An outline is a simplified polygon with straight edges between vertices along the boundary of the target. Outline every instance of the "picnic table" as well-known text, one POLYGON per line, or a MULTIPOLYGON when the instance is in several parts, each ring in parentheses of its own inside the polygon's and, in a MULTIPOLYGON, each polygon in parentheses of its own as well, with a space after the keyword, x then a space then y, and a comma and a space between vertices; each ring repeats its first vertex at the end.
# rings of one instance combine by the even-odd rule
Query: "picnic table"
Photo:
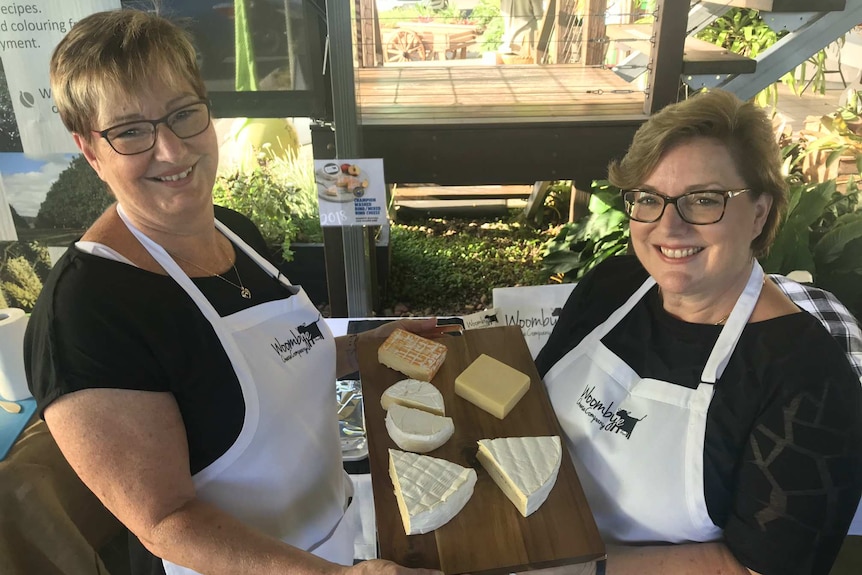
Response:
POLYGON ((456 24, 410 21, 397 23, 387 36, 384 48, 384 57, 387 62, 400 62, 455 59, 466 59, 467 47, 474 43, 479 32, 478 27, 471 24, 456 24))

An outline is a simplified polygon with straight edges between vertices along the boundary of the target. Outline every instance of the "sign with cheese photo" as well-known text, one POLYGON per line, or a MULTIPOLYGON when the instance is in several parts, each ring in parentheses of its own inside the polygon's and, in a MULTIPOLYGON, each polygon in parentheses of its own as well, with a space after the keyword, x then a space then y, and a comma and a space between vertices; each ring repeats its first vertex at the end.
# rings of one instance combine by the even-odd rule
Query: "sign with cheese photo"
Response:
POLYGON ((322 226, 347 226, 358 225, 385 226, 388 221, 386 194, 382 159, 338 159, 334 160, 314 160, 314 175, 318 194, 320 217, 322 226))

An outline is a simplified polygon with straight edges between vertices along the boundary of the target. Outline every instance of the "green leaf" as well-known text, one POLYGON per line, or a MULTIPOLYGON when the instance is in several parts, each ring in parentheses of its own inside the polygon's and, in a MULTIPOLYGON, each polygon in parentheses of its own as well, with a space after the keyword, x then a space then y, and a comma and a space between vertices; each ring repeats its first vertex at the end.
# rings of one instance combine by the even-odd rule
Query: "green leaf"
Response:
MULTIPOLYGON (((818 265, 827 264, 836 260, 841 254, 847 244, 856 239, 862 237, 862 218, 856 218, 855 220, 847 224, 836 227, 824 235, 820 241, 816 244, 814 251, 814 258, 818 265)), ((862 214, 853 214, 858 215, 862 216, 862 214)))

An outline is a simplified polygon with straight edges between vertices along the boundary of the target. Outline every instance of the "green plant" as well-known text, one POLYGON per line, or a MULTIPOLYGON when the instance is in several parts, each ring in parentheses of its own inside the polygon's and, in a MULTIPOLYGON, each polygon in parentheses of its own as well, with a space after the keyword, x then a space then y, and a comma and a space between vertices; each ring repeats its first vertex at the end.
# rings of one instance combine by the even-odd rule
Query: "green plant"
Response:
POLYGON ((788 211, 769 253, 760 260, 766 272, 786 274, 795 270, 806 270, 812 274, 816 286, 832 292, 858 317, 862 317, 862 291, 859 287, 862 283, 862 211, 860 207, 861 191, 856 180, 850 180, 847 193, 837 192, 834 179, 823 182, 807 183, 796 181, 790 186, 788 211))
MULTIPOLYGON (((733 8, 698 33, 696 38, 721 46, 730 51, 750 58, 754 58, 777 42, 786 33, 776 34, 760 16, 758 10, 741 8, 733 8)), ((778 93, 777 86, 773 84, 758 94, 755 98, 759 105, 764 107, 777 104, 778 93)), ((791 72, 785 76, 782 80, 790 83, 795 82, 795 75, 791 72)))
POLYGON ((47 248, 39 242, 10 242, 4 244, 0 261, 0 287, 2 287, 0 298, 3 307, 19 307, 28 312, 32 310, 33 306, 41 291, 43 283, 49 272, 51 265, 47 248))
POLYGON ((67 168, 60 173, 56 181, 52 184, 41 205, 36 220, 36 228, 84 229, 91 225, 114 200, 107 190, 106 186, 82 155, 77 155, 67 168))
POLYGON ((799 166, 802 174, 808 181, 823 181, 827 179, 838 179, 842 188, 847 174, 853 170, 858 174, 862 171, 862 91, 853 89, 847 91, 848 97, 847 103, 834 113, 822 116, 814 127, 809 125, 799 133, 796 153, 791 168, 799 166), (842 167, 842 163, 853 164, 848 168, 842 167))
POLYGON ((418 303, 424 307, 417 313, 435 314, 470 311, 469 305, 489 305, 493 288, 520 285, 546 284, 538 254, 545 234, 512 218, 483 223, 466 220, 423 219, 420 223, 393 224, 391 228, 391 261, 390 278, 384 306, 392 310, 398 304, 418 303))
POLYGON ((481 0, 472 10, 470 18, 484 31, 479 41, 480 49, 485 52, 497 50, 501 44, 505 27, 501 13, 499 0, 481 0))
POLYGON ((257 165, 245 170, 237 168, 218 176, 213 192, 214 203, 233 209, 247 216, 257 225, 266 241, 271 245, 279 245, 284 261, 290 261, 293 256, 290 246, 293 241, 313 241, 321 236, 317 198, 317 189, 314 179, 313 162, 307 154, 301 153, 283 157, 261 154, 257 165))
POLYGON ((625 252, 628 246, 629 236, 628 220, 625 214, 619 190, 603 180, 593 182, 588 215, 575 222, 567 223, 561 226, 556 236, 548 241, 543 247, 543 258, 542 263, 545 273, 561 281, 577 281, 587 272, 605 259, 625 252))

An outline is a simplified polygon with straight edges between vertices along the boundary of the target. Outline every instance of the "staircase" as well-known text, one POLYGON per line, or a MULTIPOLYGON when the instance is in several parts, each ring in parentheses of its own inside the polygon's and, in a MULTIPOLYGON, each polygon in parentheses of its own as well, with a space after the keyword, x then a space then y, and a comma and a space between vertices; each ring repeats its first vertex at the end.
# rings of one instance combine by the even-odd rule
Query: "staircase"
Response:
POLYGON ((720 88, 733 92, 743 99, 750 99, 789 72, 862 22, 862 0, 694 0, 688 14, 682 72, 682 79, 691 89, 720 88), (774 45, 753 59, 745 58, 696 39, 692 37, 733 7, 738 7, 758 10, 765 22, 776 32, 785 31, 789 32, 774 45))

